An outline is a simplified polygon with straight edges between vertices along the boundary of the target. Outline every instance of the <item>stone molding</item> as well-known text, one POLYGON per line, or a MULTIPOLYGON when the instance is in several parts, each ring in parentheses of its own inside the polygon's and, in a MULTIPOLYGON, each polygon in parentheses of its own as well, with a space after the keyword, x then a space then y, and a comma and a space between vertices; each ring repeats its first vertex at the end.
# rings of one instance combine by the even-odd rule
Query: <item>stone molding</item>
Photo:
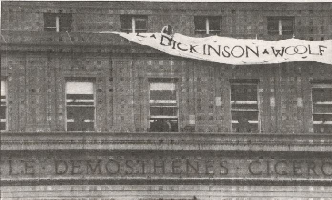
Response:
POLYGON ((123 133, 101 132, 5 132, 1 134, 1 150, 186 150, 193 151, 197 150, 222 151, 279 151, 284 152, 288 151, 301 152, 332 152, 332 135, 328 134, 298 133, 283 134, 279 133, 249 134, 251 133, 157 133, 139 133, 123 133))

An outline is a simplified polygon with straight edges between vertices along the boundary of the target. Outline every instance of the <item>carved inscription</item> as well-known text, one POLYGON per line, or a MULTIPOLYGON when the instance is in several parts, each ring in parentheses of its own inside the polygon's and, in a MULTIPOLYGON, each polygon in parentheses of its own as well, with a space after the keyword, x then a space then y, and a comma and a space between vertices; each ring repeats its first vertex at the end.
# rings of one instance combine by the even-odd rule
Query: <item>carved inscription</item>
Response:
MULTIPOLYGON (((71 160, 67 161, 63 160, 55 160, 54 165, 56 174, 64 174, 68 173, 73 175, 78 174, 107 174, 111 175, 118 174, 167 174, 190 175, 192 174, 197 175, 201 174, 222 176, 227 175, 229 171, 239 167, 226 160, 215 161, 215 160, 194 161, 187 159, 173 159, 170 163, 166 163, 165 160, 153 160, 152 163, 141 160, 126 160, 123 162, 112 159, 105 160, 99 159, 97 160, 71 160)), ((255 160, 247 163, 248 174, 255 176, 269 176, 273 174, 280 176, 310 177, 311 176, 332 176, 332 162, 326 161, 315 162, 311 160, 279 160, 275 161, 267 160, 262 161, 258 160, 255 160)))
POLYGON ((203 158, 187 157, 175 158, 170 156, 160 157, 144 157, 124 156, 116 157, 110 156, 86 157, 82 156, 80 157, 71 157, 41 158, 29 158, 7 157, 1 160, 1 174, 3 178, 34 177, 83 177, 143 177, 179 177, 183 178, 188 177, 230 178, 234 177, 259 178, 309 178, 316 178, 331 179, 332 175, 332 160, 328 159, 245 159, 210 157, 203 158))

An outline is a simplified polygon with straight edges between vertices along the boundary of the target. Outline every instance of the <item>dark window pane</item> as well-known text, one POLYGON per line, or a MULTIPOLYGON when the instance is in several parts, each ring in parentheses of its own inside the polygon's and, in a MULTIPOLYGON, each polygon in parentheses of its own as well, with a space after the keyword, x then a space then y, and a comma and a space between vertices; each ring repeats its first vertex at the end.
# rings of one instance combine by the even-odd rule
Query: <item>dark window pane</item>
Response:
POLYGON ((268 31, 268 34, 273 35, 279 35, 279 18, 269 17, 267 21, 268 21, 267 27, 268 31))
POLYGON ((44 13, 44 30, 47 31, 56 31, 56 14, 54 13, 44 13))
POLYGON ((257 111, 232 111, 232 120, 236 120, 240 122, 249 120, 253 121, 257 121, 258 120, 258 116, 259 112, 257 111))
POLYGON ((61 14, 60 16, 59 14, 59 19, 60 31, 69 31, 67 32, 71 31, 72 17, 72 15, 70 14, 61 14))
POLYGON ((221 29, 221 18, 219 17, 209 17, 209 25, 210 33, 212 33, 210 32, 214 30, 216 31, 220 31, 221 29))
POLYGON ((292 24, 291 26, 284 26, 283 24, 282 30, 282 34, 285 35, 292 35, 294 33, 292 24))
POLYGON ((285 30, 293 30, 293 20, 289 19, 284 19, 286 20, 282 20, 282 29, 285 30))
POLYGON ((56 32, 56 28, 44 28, 45 31, 56 32))
POLYGON ((96 108, 92 107, 69 107, 68 105, 67 110, 67 121, 68 119, 67 127, 68 131, 90 131, 94 130, 94 121, 95 117, 94 110, 96 108))
POLYGON ((153 100, 176 100, 176 91, 170 90, 151 90, 150 93, 150 99, 153 100))
POLYGON ((74 107, 68 106, 67 109, 67 119, 74 119, 74 121, 78 122, 86 120, 94 120, 94 107, 74 107))
POLYGON ((172 107, 176 107, 177 106, 177 102, 175 101, 168 103, 160 102, 162 103, 154 103, 156 102, 150 103, 151 106, 156 107, 168 107, 166 106, 172 107))
POLYGON ((68 107, 69 106, 78 105, 83 106, 81 105, 89 106, 93 106, 94 104, 94 102, 83 102, 79 101, 81 102, 71 101, 73 102, 67 102, 68 107))
POLYGON ((132 16, 121 16, 120 19, 121 26, 121 30, 124 31, 132 30, 132 16))
POLYGON ((147 31, 147 18, 145 17, 135 17, 135 26, 136 32, 143 32, 147 31))
POLYGON ((153 116, 176 116, 177 114, 177 108, 175 107, 150 107, 150 115, 153 116))
POLYGON ((257 101, 257 85, 231 85, 231 100, 234 101, 257 101))
POLYGON ((285 35, 293 35, 294 31, 293 33, 293 30, 289 30, 291 31, 282 31, 282 34, 285 35))
POLYGON ((324 121, 322 122, 328 121, 332 121, 332 114, 314 114, 313 116, 313 120, 316 121, 324 121))
POLYGON ((330 104, 318 104, 320 105, 314 104, 313 112, 316 113, 332 113, 332 105, 330 104))
POLYGON ((176 119, 150 119, 150 132, 178 132, 178 120, 176 119))
POLYGON ((6 119, 6 106, 1 106, 0 109, 0 119, 6 119))
POLYGON ((198 30, 202 31, 202 30, 206 31, 206 17, 203 17, 198 16, 194 17, 195 32, 196 31, 200 31, 198 30))
POLYGON ((213 35, 217 35, 220 34, 220 30, 211 30, 210 29, 209 34, 213 35))
POLYGON ((67 131, 94 131, 94 124, 93 122, 89 122, 80 124, 69 122, 67 124, 67 131))
POLYGON ((278 31, 279 29, 279 19, 273 19, 269 18, 271 19, 268 18, 268 26, 267 26, 269 31, 278 31))
POLYGON ((234 103, 232 103, 232 109, 240 109, 244 110, 248 109, 253 110, 258 110, 258 104, 236 104, 236 102, 234 103))
POLYGON ((240 124, 232 124, 233 133, 234 132, 238 132, 245 133, 252 132, 257 133, 258 131, 258 124, 242 124, 238 123, 240 124))
POLYGON ((4 122, 0 122, 0 130, 6 130, 6 123, 4 122))
POLYGON ((283 18, 282 21, 282 34, 285 35, 292 35, 294 31, 294 18, 292 17, 290 18, 283 18))
POLYGON ((195 33, 198 34, 206 34, 206 30, 195 30, 195 33))
POLYGON ((56 14, 52 13, 45 13, 44 16, 44 26, 47 27, 55 27, 56 25, 56 14))
POLYGON ((271 35, 279 35, 279 31, 276 31, 268 30, 268 34, 271 35))
POLYGON ((332 125, 328 124, 314 124, 313 126, 315 134, 316 133, 332 133, 332 125))
POLYGON ((332 101, 332 88, 314 88, 312 92, 313 98, 313 102, 330 101, 332 101))
POLYGON ((67 99, 80 100, 78 99, 85 100, 93 100, 94 97, 93 94, 68 94, 66 95, 67 99))

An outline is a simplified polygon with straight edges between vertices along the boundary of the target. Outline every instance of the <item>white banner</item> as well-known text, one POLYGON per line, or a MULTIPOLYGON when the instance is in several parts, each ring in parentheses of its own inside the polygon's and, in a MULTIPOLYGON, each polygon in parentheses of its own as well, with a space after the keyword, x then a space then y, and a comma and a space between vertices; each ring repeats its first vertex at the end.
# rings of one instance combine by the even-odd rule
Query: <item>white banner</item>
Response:
POLYGON ((189 37, 175 33, 173 36, 162 33, 132 33, 112 32, 121 36, 131 41, 142 45, 146 45, 161 51, 172 55, 201 60, 237 65, 260 64, 265 64, 298 61, 315 61, 332 65, 332 40, 318 41, 308 41, 296 39, 292 39, 276 41, 269 41, 249 39, 237 39, 225 37, 214 36, 202 38, 197 38, 189 37))

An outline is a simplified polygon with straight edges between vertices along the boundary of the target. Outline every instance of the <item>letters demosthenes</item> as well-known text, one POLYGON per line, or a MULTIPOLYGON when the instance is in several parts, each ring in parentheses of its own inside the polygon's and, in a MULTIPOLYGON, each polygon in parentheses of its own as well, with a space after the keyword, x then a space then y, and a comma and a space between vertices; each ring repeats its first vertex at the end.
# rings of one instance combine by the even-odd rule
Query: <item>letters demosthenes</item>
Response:
POLYGON ((117 157, 101 157, 97 159, 91 159, 83 158, 79 159, 67 157, 62 158, 44 159, 42 163, 38 160, 34 159, 21 159, 13 157, 9 157, 2 160, 2 164, 1 173, 4 178, 9 177, 24 176, 22 177, 37 176, 44 179, 45 173, 54 177, 79 176, 102 177, 115 177, 127 175, 142 177, 159 177, 165 175, 187 177, 200 177, 211 176, 211 178, 233 178, 239 173, 244 176, 260 178, 266 178, 276 177, 281 180, 285 178, 291 178, 295 179, 302 178, 311 178, 330 179, 332 176, 332 160, 324 159, 258 159, 254 158, 247 160, 243 160, 235 158, 228 158, 208 157, 199 159, 195 158, 173 158, 169 156, 157 158, 152 157, 138 158, 131 156, 126 156, 121 158, 117 157))

